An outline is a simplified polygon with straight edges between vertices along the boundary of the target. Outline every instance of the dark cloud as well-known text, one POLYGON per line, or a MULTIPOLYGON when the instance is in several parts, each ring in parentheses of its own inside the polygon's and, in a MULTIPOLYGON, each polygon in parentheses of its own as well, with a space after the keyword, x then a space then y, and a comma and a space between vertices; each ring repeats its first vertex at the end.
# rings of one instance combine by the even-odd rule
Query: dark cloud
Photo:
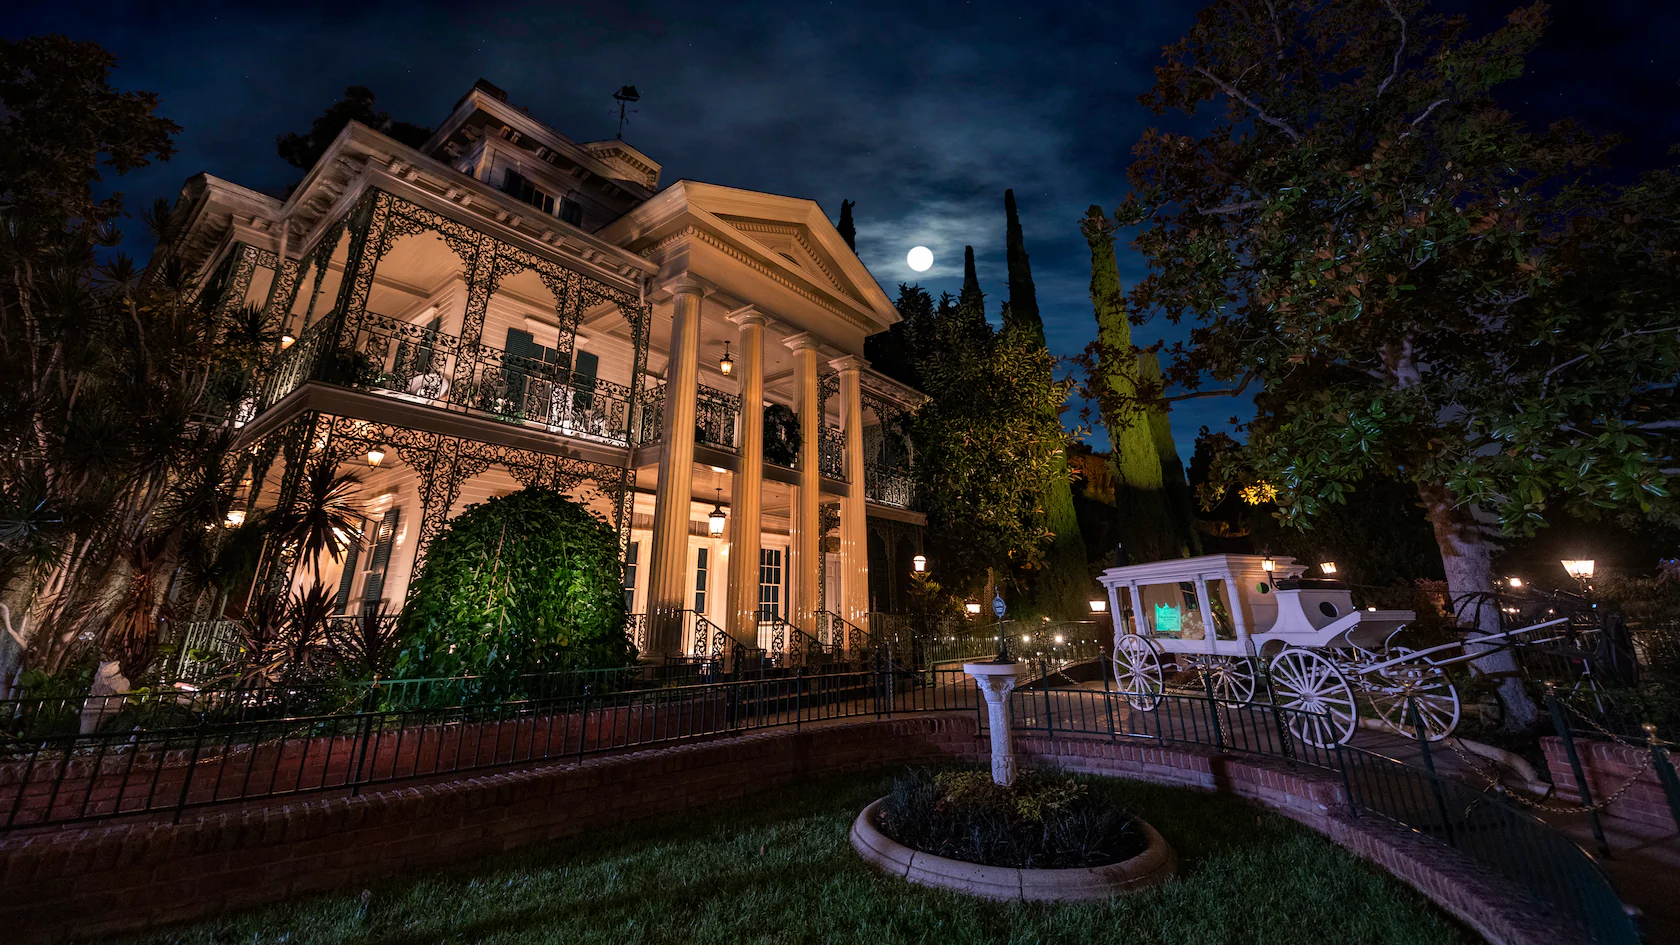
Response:
MULTIPOLYGON (((1180 36, 1199 5, 1136 0, 1089 4, 738 3, 426 5, 31 5, 5 14, 5 36, 54 31, 101 42, 120 57, 118 84, 160 92, 165 113, 185 127, 176 161, 131 175, 119 185, 135 199, 172 195, 186 176, 202 170, 261 189, 278 190, 297 177, 274 153, 274 136, 302 128, 349 84, 373 87, 382 109, 403 120, 434 125, 480 75, 507 89, 513 102, 578 141, 612 137, 617 117, 609 92, 634 82, 645 95, 624 136, 664 165, 664 181, 689 178, 816 199, 834 217, 842 198, 856 199, 859 253, 891 295, 900 281, 918 281, 935 293, 959 288, 962 245, 973 244, 994 317, 1004 292, 1002 191, 1015 188, 1052 349, 1061 356, 1078 352, 1092 335, 1086 248, 1076 223, 1092 202, 1112 209, 1122 198, 1128 150, 1150 118, 1134 99, 1148 86, 1162 46, 1180 36), (935 268, 918 276, 903 259, 917 243, 935 251, 935 268)), ((1513 110, 1536 124, 1574 113, 1596 128, 1631 133, 1625 166, 1652 167, 1680 134, 1676 57, 1680 19, 1671 0, 1556 4, 1557 27, 1507 97, 1513 110)), ((1218 427, 1250 406, 1227 400, 1194 400, 1174 411, 1174 428, 1185 453, 1200 425, 1218 427)), ((1462 0, 1477 25, 1493 26, 1512 3, 1462 0)), ((1153 323, 1137 331, 1140 343, 1183 336, 1182 328, 1153 323)), ((1122 276, 1129 283, 1141 275, 1139 260, 1122 249, 1122 276)))

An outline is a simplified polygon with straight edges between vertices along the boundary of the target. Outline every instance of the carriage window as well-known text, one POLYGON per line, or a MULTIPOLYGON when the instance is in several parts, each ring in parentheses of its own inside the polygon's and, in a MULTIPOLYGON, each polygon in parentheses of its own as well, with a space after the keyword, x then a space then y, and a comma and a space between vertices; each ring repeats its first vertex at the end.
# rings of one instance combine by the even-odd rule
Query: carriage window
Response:
POLYGON ((1142 609, 1145 622, 1156 636, 1194 640, 1202 639, 1204 634, 1203 621, 1195 583, 1187 581, 1170 584, 1145 585, 1139 588, 1139 603, 1142 609))
POLYGON ((1331 618, 1335 618, 1339 616, 1339 610, 1334 604, 1328 601, 1324 601, 1319 604, 1319 611, 1326 616, 1331 618))
POLYGON ((1227 583, 1222 579, 1210 579, 1206 583, 1212 621, 1215 631, 1215 638, 1221 640, 1237 640, 1236 626, 1232 614, 1232 604, 1227 583))

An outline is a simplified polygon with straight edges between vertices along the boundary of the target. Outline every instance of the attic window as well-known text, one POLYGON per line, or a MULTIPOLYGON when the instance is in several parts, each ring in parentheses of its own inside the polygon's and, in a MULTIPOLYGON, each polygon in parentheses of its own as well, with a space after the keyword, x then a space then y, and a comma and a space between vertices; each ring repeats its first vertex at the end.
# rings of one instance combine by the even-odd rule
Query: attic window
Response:
POLYGON ((562 221, 575 226, 582 226, 582 210, 580 204, 570 198, 561 198, 558 215, 562 221))
POLYGON ((507 193, 526 203, 539 209, 548 214, 554 214, 555 198, 537 188, 521 174, 511 168, 506 170, 502 190, 507 193))

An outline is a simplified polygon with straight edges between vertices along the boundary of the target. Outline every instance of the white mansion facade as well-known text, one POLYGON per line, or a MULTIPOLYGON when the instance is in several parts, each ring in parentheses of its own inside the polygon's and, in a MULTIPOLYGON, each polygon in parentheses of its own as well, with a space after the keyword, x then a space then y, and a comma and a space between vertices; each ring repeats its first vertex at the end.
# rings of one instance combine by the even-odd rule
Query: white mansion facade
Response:
MULTIPOLYGON (((887 296, 813 201, 683 180, 659 189, 660 165, 620 140, 577 143, 534 120, 481 80, 422 148, 411 149, 359 124, 348 125, 286 201, 203 174, 186 183, 181 206, 188 224, 178 249, 223 308, 260 307, 283 332, 253 400, 241 407, 236 453, 243 463, 237 516, 302 501, 319 469, 358 470, 366 539, 340 561, 316 562, 340 613, 399 609, 430 543, 465 506, 533 484, 558 488, 617 527, 637 642, 647 658, 711 651, 737 644, 776 650, 867 633, 871 610, 892 610, 921 539, 906 446, 896 424, 922 395, 873 371, 863 359, 864 339, 899 320, 887 296), (723 506, 722 533, 708 520, 723 506)), ((262 581, 314 581, 317 568, 270 554, 262 581)))

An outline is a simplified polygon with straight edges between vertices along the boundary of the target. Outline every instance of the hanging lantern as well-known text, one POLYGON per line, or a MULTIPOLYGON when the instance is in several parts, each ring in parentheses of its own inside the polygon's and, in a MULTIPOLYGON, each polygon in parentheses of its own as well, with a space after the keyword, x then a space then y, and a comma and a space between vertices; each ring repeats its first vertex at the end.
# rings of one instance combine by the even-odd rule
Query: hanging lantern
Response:
POLYGON ((288 333, 282 335, 280 339, 280 344, 281 350, 286 350, 295 343, 296 338, 288 333))
POLYGON ((719 362, 719 368, 722 375, 727 376, 732 375, 734 364, 730 354, 730 344, 727 340, 725 343, 725 351, 719 362))
POLYGON ((375 446, 368 451, 366 457, 368 466, 374 468, 379 467, 385 456, 385 450, 380 446, 375 446))
POLYGON ((721 504, 721 490, 719 487, 714 506, 708 517, 708 534, 714 538, 721 537, 724 533, 727 516, 725 511, 721 504))

